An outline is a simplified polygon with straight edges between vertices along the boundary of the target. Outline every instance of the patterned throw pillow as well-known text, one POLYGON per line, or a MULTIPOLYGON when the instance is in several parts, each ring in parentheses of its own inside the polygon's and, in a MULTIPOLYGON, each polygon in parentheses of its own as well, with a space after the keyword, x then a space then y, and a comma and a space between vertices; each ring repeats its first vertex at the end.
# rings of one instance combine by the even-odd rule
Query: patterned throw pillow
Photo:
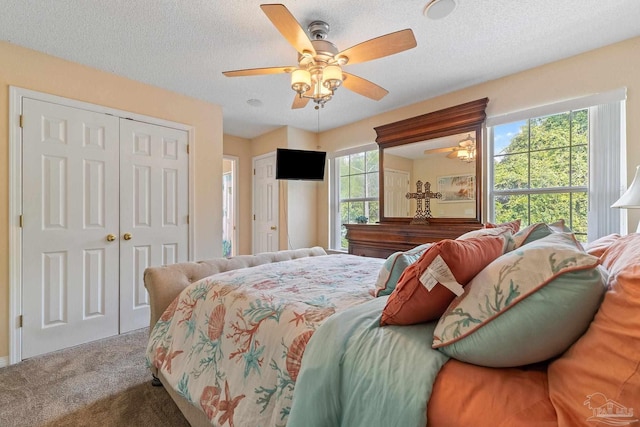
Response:
POLYGON ((443 240, 434 244, 421 256, 419 260, 407 268, 401 276, 395 289, 389 297, 382 314, 381 325, 409 325, 425 322, 436 319, 441 315, 455 296, 464 292, 463 287, 480 271, 492 261, 502 254, 503 246, 503 239, 499 236, 484 236, 461 240, 443 240))
POLYGON ((598 308, 605 289, 604 269, 598 268, 599 259, 585 253, 572 233, 554 233, 505 254, 490 264, 469 283, 464 294, 453 301, 439 320, 434 333, 433 347, 458 360, 483 366, 496 367, 518 366, 542 361, 560 354, 582 335, 598 308))
POLYGON ((529 225, 514 234, 508 250, 510 251, 531 242, 542 238, 555 232, 565 232, 572 233, 571 229, 565 225, 565 221, 561 219, 555 222, 547 224, 542 222, 529 225))
POLYGON ((380 270, 376 283, 376 287, 372 294, 376 297, 389 295, 395 288, 399 278, 407 267, 417 261, 420 257, 431 245, 431 243, 427 243, 404 252, 400 251, 394 253, 387 258, 380 270))
POLYGON ((547 236, 555 232, 545 223, 535 223, 524 228, 519 231, 512 236, 512 242, 511 242, 508 250, 511 251, 520 247, 528 243, 538 240, 547 236))

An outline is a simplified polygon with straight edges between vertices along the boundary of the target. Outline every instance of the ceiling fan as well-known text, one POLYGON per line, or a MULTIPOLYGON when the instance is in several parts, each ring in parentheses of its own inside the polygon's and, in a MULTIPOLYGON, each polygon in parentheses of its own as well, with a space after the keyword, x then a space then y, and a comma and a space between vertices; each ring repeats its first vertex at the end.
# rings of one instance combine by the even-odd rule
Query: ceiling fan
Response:
POLYGON ((337 88, 341 85, 354 92, 374 100, 379 100, 388 94, 387 90, 365 79, 343 71, 342 67, 348 64, 360 63, 395 54, 415 47, 417 44, 411 28, 387 34, 361 43, 339 52, 334 44, 326 40, 330 25, 323 21, 313 21, 308 26, 308 35, 287 8, 281 4, 261 4, 261 8, 273 24, 285 38, 298 52, 298 65, 223 71, 224 76, 233 77, 287 73, 291 73, 291 87, 297 93, 291 109, 304 108, 310 100, 323 107, 326 102, 332 98, 337 88))
POLYGON ((458 142, 456 146, 447 147, 432 149, 425 150, 423 154, 450 153, 445 157, 452 159, 458 159, 469 162, 474 161, 476 152, 475 147, 475 139, 469 134, 465 138, 458 142))

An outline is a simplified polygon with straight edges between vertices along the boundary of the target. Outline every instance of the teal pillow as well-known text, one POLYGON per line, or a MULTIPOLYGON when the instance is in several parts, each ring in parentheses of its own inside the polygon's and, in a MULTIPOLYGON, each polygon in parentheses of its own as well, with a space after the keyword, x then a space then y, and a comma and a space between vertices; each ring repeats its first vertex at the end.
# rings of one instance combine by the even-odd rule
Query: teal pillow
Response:
POLYGON ((572 233, 571 229, 565 225, 565 221, 561 219, 553 223, 548 224, 544 223, 536 223, 528 226, 522 229, 513 235, 508 249, 510 251, 519 247, 547 236, 555 232, 563 232, 572 233))
POLYGON ((605 290, 606 276, 605 270, 598 266, 598 258, 585 253, 572 233, 553 233, 503 255, 490 264, 465 287, 465 293, 453 301, 439 320, 434 333, 433 346, 449 356, 468 363, 491 367, 513 367, 539 362, 561 354, 584 333, 598 308, 605 290))
POLYGON ((535 223, 524 228, 519 231, 513 235, 509 247, 509 251, 516 249, 528 243, 538 240, 547 236, 554 232, 547 224, 543 223, 535 223))
POLYGON ((400 277, 406 268, 418 260, 421 256, 432 244, 428 243, 416 247, 404 252, 400 251, 394 253, 387 258, 380 270, 376 283, 376 287, 373 295, 377 297, 382 296, 389 295, 393 292, 400 277))

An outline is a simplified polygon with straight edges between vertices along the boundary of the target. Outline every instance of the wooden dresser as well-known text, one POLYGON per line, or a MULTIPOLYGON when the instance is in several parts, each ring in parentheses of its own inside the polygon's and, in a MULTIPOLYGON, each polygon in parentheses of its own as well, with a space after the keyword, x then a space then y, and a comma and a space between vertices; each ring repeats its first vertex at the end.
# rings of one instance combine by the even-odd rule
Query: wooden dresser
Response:
POLYGON ((482 227, 466 224, 459 224, 445 225, 441 224, 427 225, 411 225, 404 223, 381 223, 377 224, 345 224, 347 231, 346 237, 349 243, 348 250, 349 254, 371 257, 385 258, 397 251, 405 251, 424 243, 436 242, 445 239, 453 239, 471 230, 482 227))

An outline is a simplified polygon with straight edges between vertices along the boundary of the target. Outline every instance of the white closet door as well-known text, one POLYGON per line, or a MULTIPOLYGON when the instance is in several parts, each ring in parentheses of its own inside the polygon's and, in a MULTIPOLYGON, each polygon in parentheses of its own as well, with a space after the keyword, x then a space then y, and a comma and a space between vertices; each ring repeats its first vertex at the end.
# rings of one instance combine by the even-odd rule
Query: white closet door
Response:
POLYGON ((150 317, 148 297, 143 281, 145 267, 186 261, 188 257, 188 179, 187 132, 121 118, 120 125, 121 154, 120 159, 120 299, 120 333, 148 326, 150 317))
POLYGON ((253 253, 270 252, 279 250, 279 236, 277 228, 279 221, 279 193, 278 182, 275 178, 276 160, 275 154, 254 159, 254 181, 253 196, 254 204, 254 232, 253 253))
POLYGON ((118 121, 115 117, 31 99, 23 99, 23 273, 22 296, 23 306, 22 359, 117 334, 118 330, 119 279, 118 240, 108 241, 108 234, 118 235, 118 174, 119 138, 118 121))

